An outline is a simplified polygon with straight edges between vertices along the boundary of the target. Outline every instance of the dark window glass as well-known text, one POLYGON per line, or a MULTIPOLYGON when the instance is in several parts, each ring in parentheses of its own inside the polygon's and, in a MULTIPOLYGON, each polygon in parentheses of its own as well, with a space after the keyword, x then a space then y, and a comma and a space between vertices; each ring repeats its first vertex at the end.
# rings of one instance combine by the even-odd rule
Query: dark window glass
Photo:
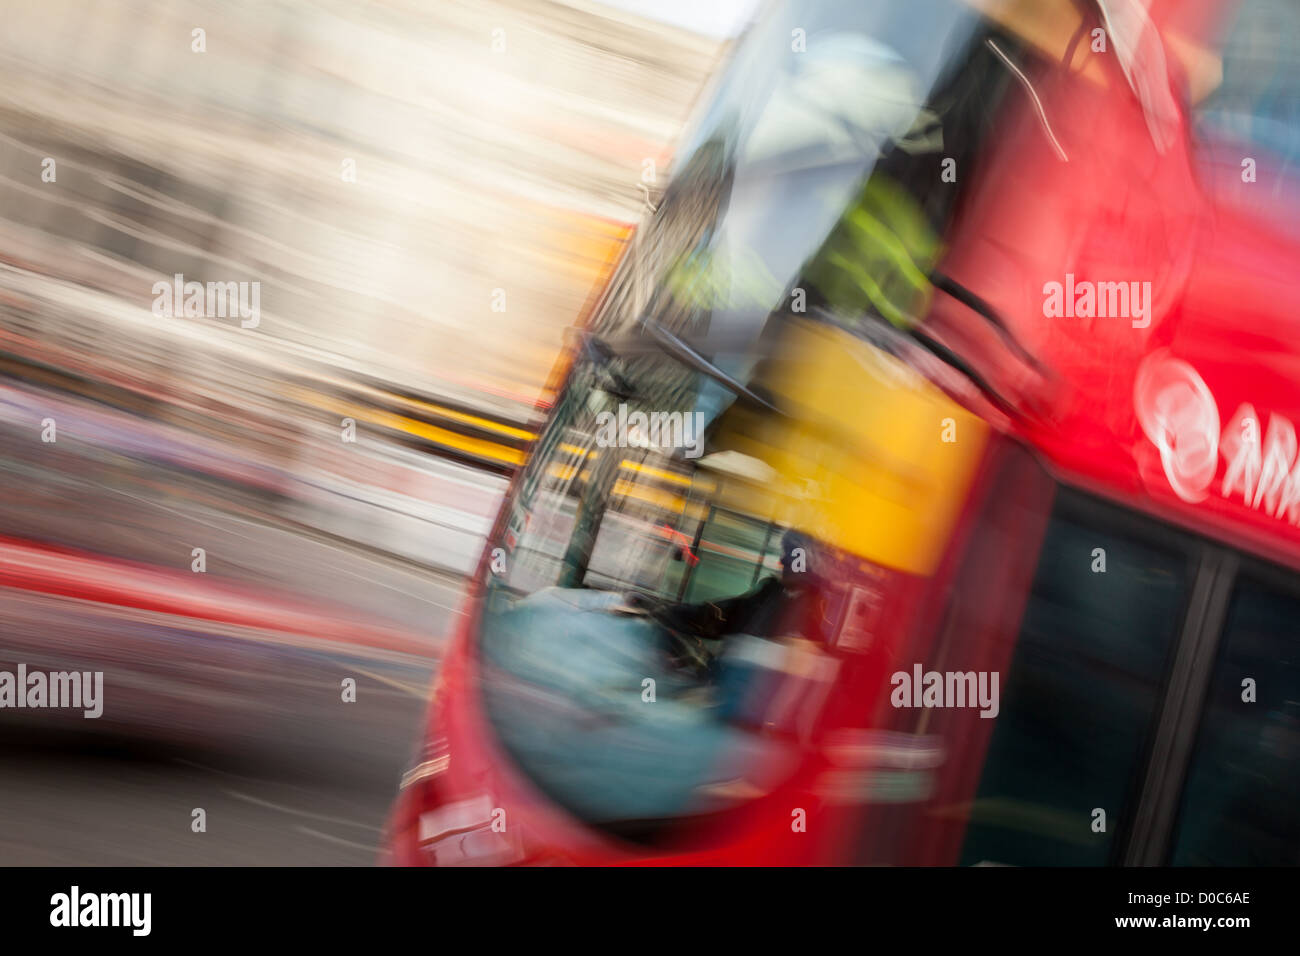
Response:
POLYGON ((1004 674, 1001 704, 963 847, 962 864, 989 862, 1017 865, 1103 865, 1108 863, 1136 805, 1140 773, 1161 698, 1163 676, 1182 621, 1191 575, 1188 555, 1175 547, 1154 546, 1126 532, 1123 520, 1111 521, 1077 509, 1071 496, 1059 503, 1051 519, 1008 673, 1004 674), (1105 810, 1105 833, 1093 830, 1095 809, 1105 810))
POLYGON ((1300 598, 1245 578, 1233 596, 1193 756, 1172 851, 1172 862, 1177 865, 1297 865, 1300 861, 1300 685, 1300 598), (1242 698, 1251 696, 1242 683, 1254 681, 1253 703, 1242 698))

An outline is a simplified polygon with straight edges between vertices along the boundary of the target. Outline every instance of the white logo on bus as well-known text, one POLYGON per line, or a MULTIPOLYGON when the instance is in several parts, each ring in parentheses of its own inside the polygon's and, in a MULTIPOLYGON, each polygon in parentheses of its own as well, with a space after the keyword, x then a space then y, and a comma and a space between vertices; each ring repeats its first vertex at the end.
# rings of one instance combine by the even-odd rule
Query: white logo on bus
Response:
POLYGON ((1145 434, 1159 451, 1164 471, 1173 491, 1186 502, 1200 502, 1211 492, 1221 456, 1226 464, 1218 491, 1223 498, 1239 496, 1247 507, 1300 525, 1300 465, 1297 461, 1297 435, 1292 421, 1278 414, 1270 415, 1266 433, 1253 405, 1244 402, 1221 430, 1217 403, 1205 382, 1192 366, 1161 351, 1149 356, 1138 371, 1134 395, 1136 414, 1145 434))

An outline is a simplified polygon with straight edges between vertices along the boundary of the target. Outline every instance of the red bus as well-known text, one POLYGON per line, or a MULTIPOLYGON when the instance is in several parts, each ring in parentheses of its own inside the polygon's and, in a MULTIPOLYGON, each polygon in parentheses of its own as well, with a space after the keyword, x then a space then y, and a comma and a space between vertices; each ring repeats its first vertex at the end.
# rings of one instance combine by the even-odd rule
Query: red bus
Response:
POLYGON ((434 688, 426 731, 391 816, 385 860, 398 864, 574 863, 1024 865, 1245 865, 1300 863, 1300 398, 1300 320, 1289 298, 1300 264, 1300 7, 1282 0, 792 1, 769 5, 736 47, 681 141, 671 180, 575 338, 549 418, 509 491, 434 688))

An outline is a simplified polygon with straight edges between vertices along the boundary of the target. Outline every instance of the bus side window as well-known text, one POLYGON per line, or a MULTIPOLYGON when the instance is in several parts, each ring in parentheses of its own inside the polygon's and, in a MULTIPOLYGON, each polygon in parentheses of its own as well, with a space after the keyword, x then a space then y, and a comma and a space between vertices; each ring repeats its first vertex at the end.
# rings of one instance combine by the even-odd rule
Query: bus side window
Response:
POLYGON ((960 862, 1018 865, 1103 865, 1111 862, 1135 808, 1141 767, 1157 717, 1163 679, 1182 623, 1192 578, 1192 559, 1172 533, 1139 538, 1137 517, 1116 513, 1063 490, 1050 519, 1018 636, 1008 632, 1012 655, 1002 683, 1001 705, 970 815, 960 862))
POLYGON ((1171 861, 1174 865, 1225 866, 1294 866, 1300 863, 1300 698, 1300 594, 1284 592, 1250 578, 1241 579, 1232 598, 1190 766, 1172 846, 1171 861))

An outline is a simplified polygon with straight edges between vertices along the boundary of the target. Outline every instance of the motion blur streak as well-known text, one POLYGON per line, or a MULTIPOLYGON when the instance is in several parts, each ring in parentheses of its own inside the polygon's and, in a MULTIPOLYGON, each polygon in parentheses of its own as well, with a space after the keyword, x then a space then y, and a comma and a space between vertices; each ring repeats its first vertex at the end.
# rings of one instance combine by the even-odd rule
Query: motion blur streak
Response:
POLYGON ((410 753, 429 682, 510 474, 524 459, 562 332, 605 279, 693 100, 717 59, 723 40, 583 0, 376 3, 51 0, 4 4, 0 58, 0 669, 104 671, 105 714, 95 722, 51 710, 0 710, 0 863, 365 863, 374 860, 384 814, 410 753))

